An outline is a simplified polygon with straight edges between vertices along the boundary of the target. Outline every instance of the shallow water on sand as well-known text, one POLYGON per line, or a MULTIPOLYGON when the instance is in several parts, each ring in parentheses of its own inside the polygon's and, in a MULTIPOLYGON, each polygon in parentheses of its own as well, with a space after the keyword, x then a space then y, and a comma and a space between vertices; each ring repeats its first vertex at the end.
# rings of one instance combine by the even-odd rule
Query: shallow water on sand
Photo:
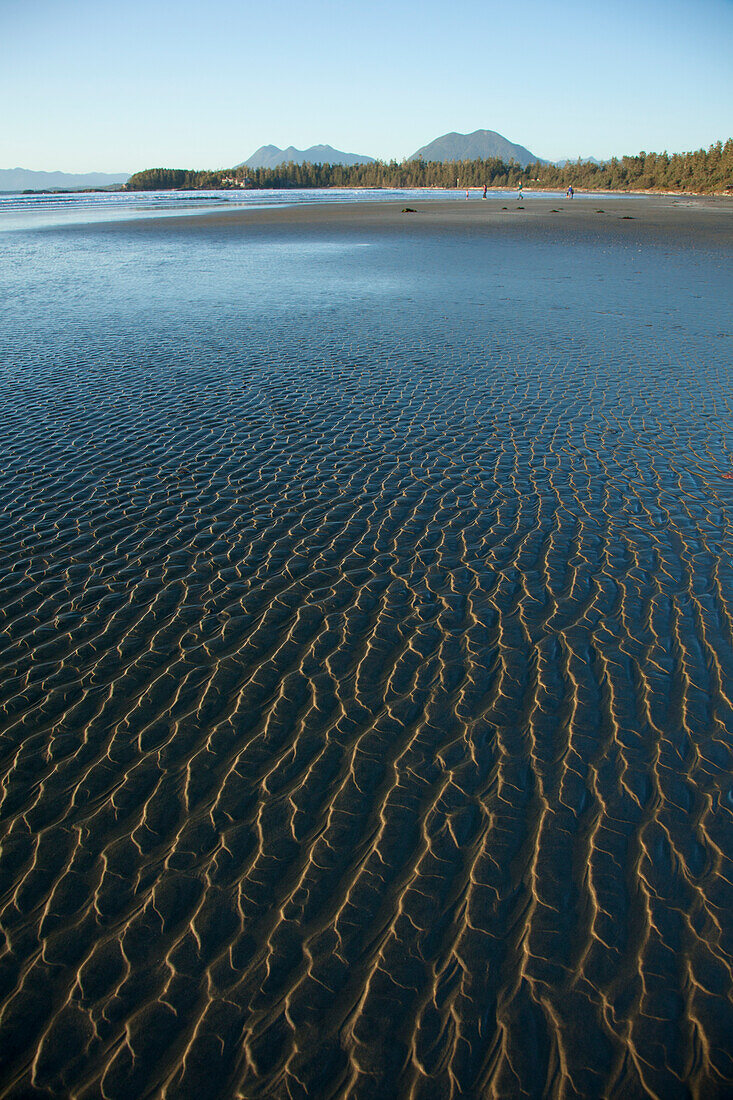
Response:
POLYGON ((0 731, 2 1096, 13 1097, 181 1097, 730 1096, 733 1089, 731 677, 733 667, 732 466, 729 252, 626 234, 342 230, 269 226, 254 234, 216 225, 156 224, 6 234, 0 248, 0 545, 0 731))
MULTIPOLYGON (((343 188, 309 189, 128 192, 98 192, 0 193, 0 232, 60 225, 79 224, 209 213, 214 209, 247 211, 265 207, 269 208, 320 205, 326 203, 353 204, 403 201, 464 200, 464 190, 433 188, 429 189, 343 188)), ((516 198, 516 191, 492 192, 492 197, 516 198)), ((472 188, 472 197, 478 198, 481 190, 472 188)))

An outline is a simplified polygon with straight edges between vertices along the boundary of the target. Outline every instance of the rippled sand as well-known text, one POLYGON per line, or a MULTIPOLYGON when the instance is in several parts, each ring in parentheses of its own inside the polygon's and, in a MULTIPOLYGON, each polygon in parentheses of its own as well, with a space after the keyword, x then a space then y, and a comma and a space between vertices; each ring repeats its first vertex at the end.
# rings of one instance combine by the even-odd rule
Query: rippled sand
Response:
POLYGON ((0 581, 1 1096, 19 1098, 571 1097, 733 1096, 732 480, 731 205, 604 199, 502 210, 498 201, 463 209, 279 212, 11 234, 0 239, 3 350, 0 371, 0 581))

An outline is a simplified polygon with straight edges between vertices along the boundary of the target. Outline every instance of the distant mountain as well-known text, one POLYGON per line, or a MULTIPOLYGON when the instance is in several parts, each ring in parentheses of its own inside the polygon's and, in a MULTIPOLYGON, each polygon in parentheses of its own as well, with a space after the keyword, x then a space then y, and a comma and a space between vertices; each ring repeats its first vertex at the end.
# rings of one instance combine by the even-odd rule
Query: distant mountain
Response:
POLYGON ((97 173, 75 174, 26 170, 21 168, 13 169, 0 169, 0 191, 20 191, 28 189, 38 190, 51 189, 70 189, 104 187, 109 187, 125 183, 131 173, 97 173))
POLYGON ((442 136, 416 151, 408 160, 420 159, 440 162, 483 159, 498 157, 507 162, 514 160, 523 167, 540 159, 523 146, 511 142, 496 132, 489 130, 478 130, 470 134, 449 133, 442 136))
POLYGON ((301 150, 291 146, 285 149, 281 149, 273 145, 267 145, 261 147, 238 167, 244 166, 254 168, 274 168, 289 162, 293 162, 297 164, 310 163, 353 165, 364 163, 374 163, 374 158, 368 156, 345 152, 337 150, 329 145, 317 145, 301 150))
POLYGON ((553 163, 560 167, 564 167, 571 164, 577 164, 579 160, 581 164, 586 164, 591 163, 599 166, 602 162, 594 157, 564 157, 556 160, 553 163))

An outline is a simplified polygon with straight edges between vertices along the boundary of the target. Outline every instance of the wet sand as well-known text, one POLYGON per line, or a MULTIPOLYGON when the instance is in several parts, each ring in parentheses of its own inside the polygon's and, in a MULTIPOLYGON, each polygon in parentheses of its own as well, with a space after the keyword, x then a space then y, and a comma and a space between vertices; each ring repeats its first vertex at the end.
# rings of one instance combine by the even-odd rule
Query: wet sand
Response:
POLYGON ((418 204, 416 215, 382 205, 221 213, 61 229, 0 240, 16 263, 0 265, 5 344, 0 379, 2 584, 0 588, 1 1096, 17 1098, 502 1097, 724 1097, 733 1094, 733 707, 733 446, 730 306, 732 202, 640 197, 418 204))
MULTIPOLYGON (((218 227, 241 232, 293 227, 316 233, 370 230, 377 232, 408 232, 449 229, 455 232, 513 232, 526 222, 534 233, 546 232, 560 237, 569 232, 588 232, 602 236, 625 233, 626 237, 668 235, 672 238, 701 242, 717 239, 730 244, 733 227, 733 198, 668 195, 580 194, 573 200, 530 193, 520 202, 514 194, 501 196, 490 193, 485 201, 473 192, 469 200, 410 199, 407 208, 405 202, 324 203, 319 205, 270 208, 226 209, 202 214, 141 220, 133 224, 141 233, 150 227, 202 230, 218 227)), ((122 222, 106 228, 127 231, 132 223, 122 222)))

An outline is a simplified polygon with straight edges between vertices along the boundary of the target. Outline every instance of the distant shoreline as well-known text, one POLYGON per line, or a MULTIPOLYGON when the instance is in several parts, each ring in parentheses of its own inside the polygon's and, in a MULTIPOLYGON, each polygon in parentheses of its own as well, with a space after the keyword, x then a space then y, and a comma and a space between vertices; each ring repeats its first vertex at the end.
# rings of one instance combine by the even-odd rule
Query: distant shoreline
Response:
POLYGON ((314 188, 347 187, 434 188, 453 189, 485 187, 514 189, 523 184, 528 190, 535 186, 563 191, 570 185, 581 191, 675 191, 709 193, 729 190, 733 177, 733 137, 704 149, 682 154, 650 153, 612 158, 604 162, 566 162, 561 165, 538 161, 522 166, 512 159, 504 160, 500 157, 377 162, 348 166, 330 163, 288 163, 269 169, 240 166, 225 170, 194 170, 183 168, 148 168, 133 174, 125 184, 126 189, 143 191, 184 188, 193 190, 308 187, 314 188))
MULTIPOLYGON (((466 192, 482 192, 482 185, 470 185, 466 187, 449 188, 414 185, 406 185, 402 187, 384 187, 369 185, 333 185, 326 187, 300 187, 244 188, 215 188, 207 189, 208 193, 235 194, 246 194, 273 191, 279 193, 310 191, 420 191, 428 192, 449 191, 459 194, 466 192)), ((143 195, 148 194, 194 194, 202 190, 198 188, 173 188, 142 190, 128 190, 123 186, 119 188, 90 188, 21 190, 0 191, 0 196, 15 196, 105 194, 143 195)), ((585 195, 633 196, 637 195, 687 197, 712 197, 733 198, 733 189, 718 191, 695 191, 640 189, 593 189, 573 186, 576 196, 585 195)), ((538 194, 542 195, 563 193, 564 188, 555 187, 524 187, 524 195, 538 194)), ((514 194, 518 191, 516 187, 487 185, 487 192, 514 194)))

